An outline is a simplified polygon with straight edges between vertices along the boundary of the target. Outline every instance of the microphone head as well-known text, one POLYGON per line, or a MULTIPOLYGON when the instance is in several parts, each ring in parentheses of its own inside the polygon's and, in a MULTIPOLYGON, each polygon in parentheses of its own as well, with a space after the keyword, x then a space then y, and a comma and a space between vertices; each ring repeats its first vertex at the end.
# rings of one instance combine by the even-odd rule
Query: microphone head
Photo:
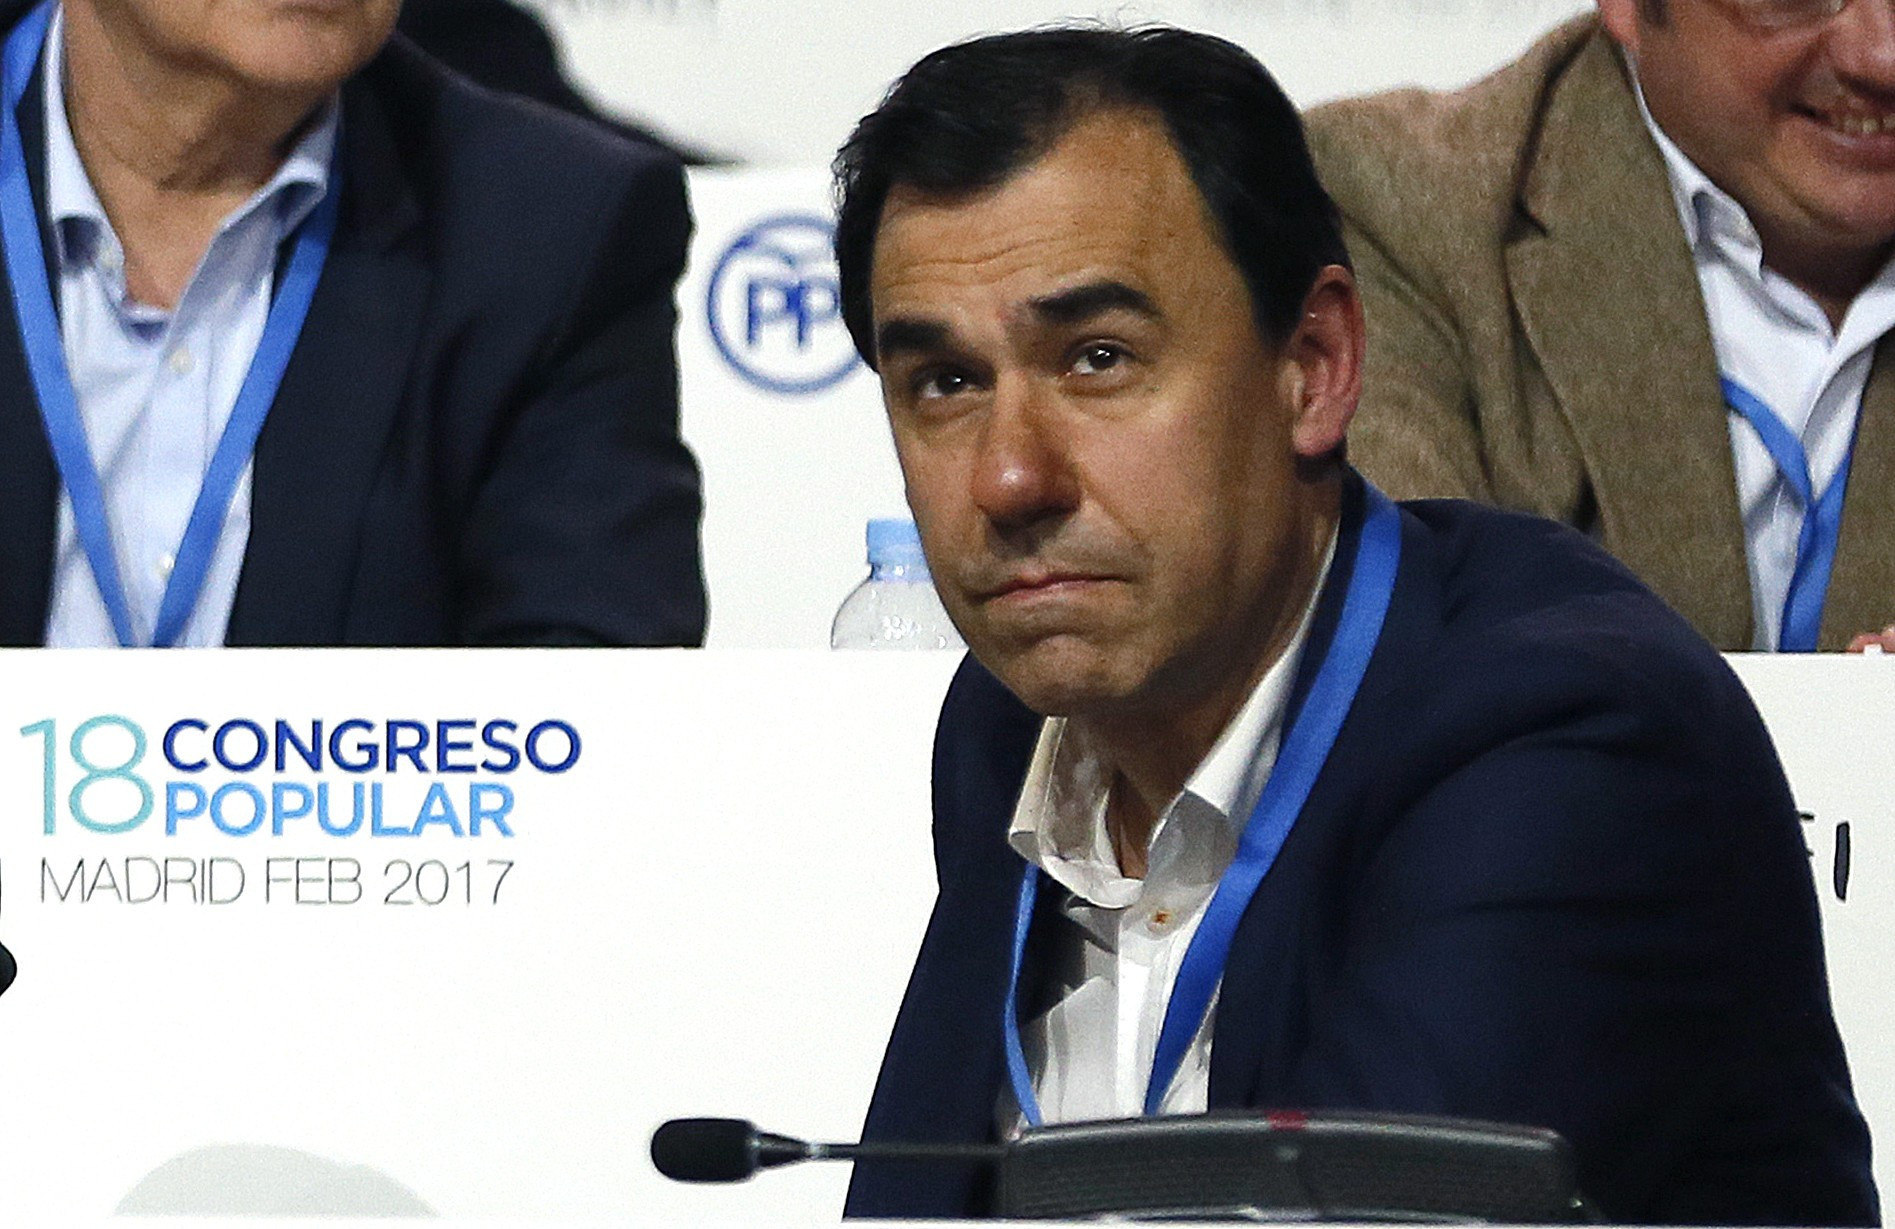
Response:
POLYGON ((13 981, 17 971, 14 959, 4 946, 0 946, 0 993, 4 992, 13 981))
POLYGON ((758 1133, 754 1124, 746 1120, 722 1118, 688 1118, 669 1120, 658 1127, 650 1141, 650 1159, 661 1174, 676 1181, 702 1183, 736 1182, 748 1179, 758 1169, 758 1133))

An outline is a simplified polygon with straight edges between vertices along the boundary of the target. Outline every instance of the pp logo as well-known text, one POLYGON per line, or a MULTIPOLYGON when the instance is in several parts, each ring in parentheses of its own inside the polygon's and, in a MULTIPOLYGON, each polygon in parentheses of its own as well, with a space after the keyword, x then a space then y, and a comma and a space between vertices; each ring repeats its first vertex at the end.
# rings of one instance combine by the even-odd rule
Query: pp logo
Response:
POLYGON ((847 377, 860 363, 842 318, 831 223, 811 214, 783 214, 762 219, 739 236, 721 256, 710 279, 706 307, 711 337, 722 356, 742 377, 767 390, 784 394, 807 394, 825 390, 847 377))

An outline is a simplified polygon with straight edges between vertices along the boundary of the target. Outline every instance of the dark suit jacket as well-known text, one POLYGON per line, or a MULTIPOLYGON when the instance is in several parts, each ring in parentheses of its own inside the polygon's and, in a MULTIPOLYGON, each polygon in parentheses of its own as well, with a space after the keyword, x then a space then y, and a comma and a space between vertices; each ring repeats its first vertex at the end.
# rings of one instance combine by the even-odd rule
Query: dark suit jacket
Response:
MULTIPOLYGON (((1451 94, 1406 90, 1325 105, 1306 117, 1312 153, 1341 210, 1365 305, 1369 335, 1362 404, 1350 434, 1350 458, 1394 497, 1458 496, 1534 512, 1574 525, 1596 538, 1721 649, 1752 647, 1753 610, 1725 404, 1699 285, 1660 154, 1645 128, 1619 54, 1590 15, 1562 26, 1494 76, 1451 94)), ((1895 617, 1895 335, 1882 341, 1864 398, 1820 644, 1831 650, 1895 617)))
POLYGON ((454 71, 492 89, 523 96, 604 125, 633 140, 666 148, 689 166, 720 163, 699 149, 687 148, 647 128, 599 108, 568 77, 555 41, 542 16, 513 0, 404 0, 397 28, 411 42, 454 71))
MULTIPOLYGON (((339 165, 343 195, 337 233, 304 329, 255 450, 251 531, 226 637, 229 644, 408 645, 542 642, 698 644, 706 613, 697 537, 701 503, 697 468, 678 436, 673 297, 690 228, 680 169, 672 158, 534 104, 493 94, 453 76, 398 39, 343 88, 339 165)), ((44 636, 59 484, 26 370, 10 290, 0 308, 0 644, 35 645, 44 636)), ((24 141, 37 179, 45 149, 37 83, 20 105, 24 141)), ((10 0, 0 14, 9 29, 27 7, 10 0)))
MULTIPOLYGON (((1813 887, 1793 805, 1772 746, 1743 688, 1714 652, 1615 563, 1566 528, 1455 501, 1405 505, 1401 565, 1391 607, 1359 694, 1301 816, 1238 927, 1212 1026, 1210 1107, 1349 1108, 1467 1116, 1555 1128, 1575 1145, 1583 1190, 1612 1220, 1870 1224, 1878 1215, 1867 1141, 1830 1011, 1813 887)), ((938 729, 934 770, 935 840, 941 889, 866 1119, 866 1138, 968 1142, 991 1138, 1004 1070, 1000 1026, 1021 862, 1004 837, 1040 722, 970 660, 950 688, 938 729)), ((961 1216, 985 1212, 992 1193, 976 1169, 859 1162, 847 1209, 858 1216, 961 1216)), ((1320 599, 1291 713, 1334 634, 1341 586, 1333 581, 1320 599)), ((1348 575, 1359 511, 1349 512, 1332 576, 1348 575)), ((1033 998, 1035 924, 1022 1002, 1033 998)), ((1059 893, 1041 893, 1043 922, 1059 893)))

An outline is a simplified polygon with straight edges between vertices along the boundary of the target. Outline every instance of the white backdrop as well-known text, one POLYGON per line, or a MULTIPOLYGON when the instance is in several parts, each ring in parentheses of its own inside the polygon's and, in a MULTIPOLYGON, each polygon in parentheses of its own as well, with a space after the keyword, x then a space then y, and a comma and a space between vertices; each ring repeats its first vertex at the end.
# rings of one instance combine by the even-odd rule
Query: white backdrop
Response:
POLYGON ((751 164, 820 166, 891 81, 924 53, 970 35, 1074 17, 1166 21, 1227 36, 1257 54, 1300 104, 1404 83, 1457 86, 1508 59, 1553 22, 1584 7, 1587 0, 955 0, 923 4, 908 0, 530 0, 554 25, 576 78, 598 101, 689 141, 751 164))
MULTIPOLYGON (((665 1184, 643 1159, 648 1132, 667 1116, 728 1113, 809 1138, 850 1138, 857 1129, 933 892, 927 831, 928 742, 954 655, 760 652, 11 653, 0 660, 0 936, 18 955, 21 976, 0 1005, 0 1221, 20 1226, 105 1217, 167 1161, 194 1167, 160 1206, 188 1207, 288 1170, 306 1182, 312 1207, 336 1207, 351 1188, 381 1189, 453 1219, 828 1221, 838 1212, 845 1171, 811 1166, 727 1189, 665 1184), (332 827, 346 827, 353 783, 382 787, 384 829, 412 826, 431 784, 443 785, 465 833, 470 786, 509 786, 508 835, 453 836, 444 817, 419 836, 326 835, 310 814, 234 836, 197 814, 166 835, 166 797, 228 786, 330 786, 332 827), (173 745, 186 767, 210 753, 216 730, 230 721, 287 722, 307 741, 311 721, 367 720, 384 749, 390 721, 423 722, 432 741, 422 760, 358 774, 290 758, 286 772, 176 769, 165 762, 164 732, 188 718, 173 745), (131 759, 130 721, 146 740, 134 773, 152 789, 153 815, 123 833, 90 832, 74 819, 72 733, 101 715, 80 749, 107 772, 131 759), (477 745, 484 722, 515 721, 510 745, 549 718, 578 731, 581 755, 563 772, 480 768, 506 759, 477 745), (220 858, 215 905, 201 899, 203 858, 220 858), (436 772, 442 720, 452 744, 446 761, 476 772, 436 772), (166 897, 153 870, 168 857, 173 883, 166 897)), ((1777 735, 1808 824, 1841 1025, 1871 1124, 1895 1124, 1895 1008, 1882 988, 1895 948, 1889 805, 1895 786, 1885 733, 1895 727, 1895 660, 1737 659, 1777 735), (1841 894, 1836 850, 1846 828, 1851 852, 1841 894)), ((79 812, 95 825, 125 822, 139 807, 137 786, 107 778, 83 788, 79 812)), ((255 740, 233 725, 224 759, 244 764, 255 740)), ((237 830, 251 818, 239 787, 221 814, 237 830)), ((546 764, 567 758, 559 735, 538 744, 546 764)), ((349 759, 366 740, 351 727, 338 743, 349 759)))

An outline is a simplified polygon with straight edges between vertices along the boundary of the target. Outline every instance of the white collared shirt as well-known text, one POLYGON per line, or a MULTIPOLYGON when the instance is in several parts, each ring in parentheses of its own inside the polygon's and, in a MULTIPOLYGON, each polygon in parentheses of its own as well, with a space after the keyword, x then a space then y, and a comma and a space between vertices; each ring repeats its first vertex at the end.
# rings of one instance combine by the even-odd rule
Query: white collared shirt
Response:
MULTIPOLYGON (((1816 495, 1828 489, 1850 449, 1877 342, 1895 325, 1895 260, 1891 260, 1851 303, 1839 327, 1833 329, 1816 299, 1764 265, 1759 236, 1741 205, 1709 179, 1655 123, 1640 91, 1637 98, 1648 128, 1661 151, 1677 210, 1693 255, 1720 373, 1760 398, 1804 445, 1816 495)), ((1754 650, 1774 650, 1778 644, 1783 607, 1796 562, 1804 512, 1755 429, 1743 415, 1732 413, 1728 420, 1753 598, 1754 650)))
MULTIPOLYGON (((197 493, 262 335, 271 303, 279 246, 315 206, 326 189, 339 112, 332 100, 269 182, 225 218, 173 312, 138 303, 127 295, 123 252, 76 149, 63 100, 63 11, 52 21, 42 61, 46 140, 46 203, 52 231, 62 343, 85 433, 99 475, 132 624, 141 643, 148 642, 197 493)), ((53 575, 44 643, 55 646, 113 646, 117 636, 77 532, 70 498, 62 492, 58 508, 53 575)), ((177 642, 184 646, 223 643, 250 527, 251 472, 246 464, 218 538, 196 606, 177 642)))
MULTIPOLYGON (((1128 878, 1120 870, 1106 823, 1106 806, 1116 771, 1081 724, 1057 717, 1045 720, 1014 814, 1008 840, 1016 852, 1073 895, 1063 906, 1067 921, 1048 966, 1053 970, 1053 1006, 1022 1025, 1023 1046, 1045 1123, 1140 1116, 1164 1015, 1182 960, 1276 760, 1287 701, 1334 548, 1333 537, 1316 584, 1291 643, 1254 688, 1153 830, 1145 879, 1128 878)), ((1163 1113, 1201 1113, 1207 1106, 1214 997, 1160 1106, 1163 1113)), ((1003 1132, 1016 1132, 1024 1123, 1010 1087, 1004 1087, 997 1110, 1003 1132)))

